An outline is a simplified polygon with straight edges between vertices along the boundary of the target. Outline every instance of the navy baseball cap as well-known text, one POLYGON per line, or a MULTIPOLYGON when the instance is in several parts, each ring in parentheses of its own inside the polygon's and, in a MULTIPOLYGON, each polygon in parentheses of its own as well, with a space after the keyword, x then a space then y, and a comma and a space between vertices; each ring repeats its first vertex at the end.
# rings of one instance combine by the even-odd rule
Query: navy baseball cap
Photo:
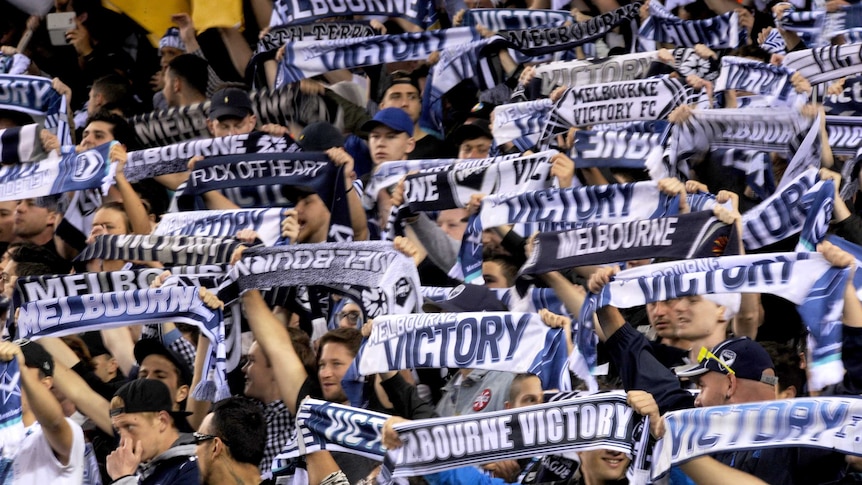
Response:
POLYGON ((253 114, 253 109, 249 94, 244 90, 237 88, 227 88, 218 91, 213 94, 211 101, 209 118, 213 120, 218 120, 224 117, 243 118, 253 114))
POLYGON ((385 126, 397 132, 406 132, 411 138, 413 135, 414 125, 408 114, 403 109, 391 107, 383 109, 377 112, 372 119, 363 124, 361 128, 362 131, 369 132, 380 125, 385 126))
POLYGON ((733 374, 738 378, 762 382, 772 385, 777 384, 778 379, 774 374, 774 365, 767 351, 758 343, 746 337, 738 337, 723 341, 710 351, 703 347, 699 354, 697 364, 675 368, 676 375, 680 377, 690 377, 699 376, 711 371, 718 372, 726 375, 733 374), (766 373, 767 369, 773 371, 771 375, 766 373))
POLYGON ((297 138, 297 142, 304 151, 325 151, 330 148, 344 146, 345 139, 341 132, 334 126, 330 123, 322 121, 313 123, 305 127, 297 138))

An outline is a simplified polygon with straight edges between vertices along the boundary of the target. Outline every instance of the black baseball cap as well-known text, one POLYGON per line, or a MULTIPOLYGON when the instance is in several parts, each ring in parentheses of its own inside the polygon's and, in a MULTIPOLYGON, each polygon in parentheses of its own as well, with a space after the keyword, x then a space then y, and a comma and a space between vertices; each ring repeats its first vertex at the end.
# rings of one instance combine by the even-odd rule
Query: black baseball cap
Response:
POLYGON ((308 124, 302 131, 296 141, 301 147, 303 151, 324 151, 330 148, 343 146, 345 142, 344 136, 335 126, 327 122, 322 121, 308 124))
POLYGON ((135 358, 140 366, 146 357, 150 355, 159 355, 165 357, 174 364, 180 374, 181 384, 191 385, 193 376, 192 371, 179 355, 167 348, 157 339, 148 338, 140 340, 135 344, 134 351, 135 358))
POLYGON ((460 146, 463 142, 484 137, 493 140, 493 136, 490 127, 490 121, 482 119, 477 119, 470 123, 464 124, 454 130, 450 136, 450 140, 456 147, 460 146))
POLYGON ((26 339, 21 339, 14 341, 21 349, 25 359, 25 366, 38 369, 46 376, 53 376, 54 370, 54 360, 50 353, 41 345, 34 341, 26 339))
POLYGON ((778 379, 774 374, 774 365, 768 352, 758 343, 746 337, 737 337, 722 342, 709 351, 705 347, 701 349, 697 364, 674 368, 675 373, 680 377, 690 377, 699 376, 711 371, 727 375, 732 374, 739 378, 762 382, 772 385, 776 384, 778 379), (772 370, 771 374, 765 371, 772 370))
POLYGON ((114 397, 120 397, 123 401, 123 407, 110 409, 110 416, 116 416, 122 414, 165 411, 172 415, 177 423, 185 421, 185 417, 192 413, 186 412, 173 412, 173 404, 168 387, 163 382, 153 379, 137 379, 126 383, 114 393, 114 397))

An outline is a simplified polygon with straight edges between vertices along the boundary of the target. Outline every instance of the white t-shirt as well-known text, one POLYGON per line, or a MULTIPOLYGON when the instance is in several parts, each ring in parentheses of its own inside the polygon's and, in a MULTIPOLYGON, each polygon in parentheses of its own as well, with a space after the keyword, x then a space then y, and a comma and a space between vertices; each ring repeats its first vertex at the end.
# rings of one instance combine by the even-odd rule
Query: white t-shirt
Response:
POLYGON ((22 484, 80 485, 83 480, 85 443, 82 427, 67 417, 66 420, 72 428, 73 436, 73 442, 68 464, 64 466, 58 460, 43 433, 40 425, 36 423, 26 429, 26 436, 23 441, 14 462, 14 484, 22 484))

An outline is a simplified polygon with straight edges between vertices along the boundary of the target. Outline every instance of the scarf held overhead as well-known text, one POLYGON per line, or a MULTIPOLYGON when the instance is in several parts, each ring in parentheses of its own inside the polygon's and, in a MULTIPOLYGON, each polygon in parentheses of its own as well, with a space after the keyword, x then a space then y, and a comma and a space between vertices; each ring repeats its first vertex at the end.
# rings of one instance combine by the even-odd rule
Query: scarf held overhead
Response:
POLYGON ((543 323, 537 313, 450 313, 395 315, 375 318, 370 337, 363 343, 359 365, 360 375, 369 375, 396 370, 420 368, 445 368, 480 369, 535 374, 542 380, 543 388, 569 388, 566 363, 567 353, 564 335, 560 329, 552 329, 543 323))
POLYGON ((58 155, 56 151, 49 153, 46 159, 36 162, 26 162, 0 167, 0 201, 17 200, 89 189, 98 189, 110 182, 108 154, 111 144, 106 144, 79 154, 74 152, 58 155))
POLYGON ((393 477, 423 475, 469 465, 582 450, 605 449, 631 454, 640 422, 639 417, 626 405, 625 396, 619 393, 605 393, 582 398, 536 405, 478 415, 425 419, 394 425, 404 445, 387 453, 386 463, 394 466, 393 477))
POLYGON ((620 261, 649 258, 682 258, 686 259, 723 255, 730 241, 739 239, 732 226, 718 221, 710 210, 661 218, 595 225, 568 231, 539 233, 535 240, 533 252, 519 273, 536 275, 574 267, 605 264, 620 261))
POLYGON ((666 432, 663 439, 657 442, 651 476, 656 479, 672 467, 695 457, 727 451, 781 447, 812 447, 856 455, 862 454, 859 438, 858 424, 862 419, 862 400, 849 397, 805 398, 689 409, 670 412, 664 416, 666 432))

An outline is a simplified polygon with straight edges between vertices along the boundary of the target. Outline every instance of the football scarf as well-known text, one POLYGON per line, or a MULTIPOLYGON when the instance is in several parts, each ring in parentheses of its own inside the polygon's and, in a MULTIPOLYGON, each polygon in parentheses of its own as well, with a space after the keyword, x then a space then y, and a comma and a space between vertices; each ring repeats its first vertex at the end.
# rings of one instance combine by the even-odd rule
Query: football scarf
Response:
POLYGON ((0 362, 0 396, 2 400, 0 404, 0 441, 0 483, 7 484, 13 483, 13 467, 15 457, 25 436, 25 430, 22 420, 22 410, 20 380, 20 372, 17 359, 13 359, 7 362, 0 362))
POLYGON ((791 52, 786 55, 783 62, 783 67, 797 71, 807 79, 812 85, 845 77, 859 74, 862 61, 862 42, 833 46, 829 46, 791 52))
POLYGON ((0 130, 0 159, 3 163, 8 165, 26 162, 33 162, 45 158, 46 154, 42 146, 39 134, 42 128, 39 123, 0 130))
POLYGON ((227 263, 236 247, 240 244, 237 240, 222 237, 131 235, 101 235, 80 254, 75 261, 88 261, 94 259, 136 261, 158 261, 166 264, 179 265, 189 265, 227 263))
POLYGON ((229 155, 239 155, 249 153, 274 153, 299 151, 299 147, 289 136, 279 137, 272 136, 259 131, 255 131, 250 133, 216 138, 204 138, 141 150, 129 152, 124 172, 130 183, 134 183, 144 179, 151 178, 156 176, 187 171, 189 159, 196 156, 207 157, 229 155))
POLYGON ((832 267, 819 253, 764 253, 750 256, 732 256, 650 265, 621 272, 597 295, 591 295, 581 311, 580 322, 591 320, 593 309, 609 305, 624 308, 691 295, 723 293, 767 293, 776 295, 795 303, 800 314, 810 333, 809 344, 811 371, 809 385, 818 390, 842 380, 844 372, 841 356, 841 320, 844 286, 848 277, 849 269, 832 267))
POLYGON ((107 158, 111 144, 105 144, 79 154, 74 152, 59 154, 53 150, 46 158, 37 162, 20 163, 0 166, 0 200, 4 201, 24 199, 89 189, 102 189, 106 191, 112 182, 111 165, 107 158))
POLYGON ((245 229, 254 229, 258 234, 258 238, 268 247, 282 242, 281 225, 284 217, 282 209, 274 208, 270 209, 213 210, 203 211, 189 211, 174 213, 168 213, 163 216, 153 232, 154 235, 171 235, 229 237, 235 236, 238 231, 245 229))
POLYGON ((433 211, 467 206, 473 194, 507 193, 541 189, 549 187, 551 181, 550 172, 551 165, 550 158, 558 152, 552 150, 515 158, 496 158, 463 160, 442 170, 434 169, 429 173, 425 172, 408 175, 405 181, 405 201, 413 211, 433 211))
POLYGON ((396 184, 409 173, 418 170, 425 170, 448 166, 458 162, 458 159, 439 159, 409 160, 392 161, 381 164, 372 174, 362 196, 363 207, 367 210, 373 209, 377 202, 377 196, 381 190, 394 186, 396 184))
POLYGON ((555 103, 548 99, 506 104, 494 108, 494 120, 492 132, 496 145, 500 146, 510 142, 521 151, 531 150, 538 145, 549 121, 551 113, 554 109, 555 103))
POLYGON ((665 414, 665 435, 656 445, 652 474, 654 479, 664 474, 673 466, 698 456, 728 451, 782 447, 810 447, 857 455, 862 451, 856 438, 855 428, 862 415, 862 400, 849 397, 831 397, 803 398, 688 409, 665 414))
POLYGON ((274 27, 293 25, 325 18, 350 16, 355 15, 380 15, 401 17, 414 24, 424 27, 428 27, 436 21, 433 2, 425 0, 399 0, 340 2, 332 0, 315 1, 305 0, 275 0, 269 26, 274 27))
POLYGON ((276 83, 277 87, 321 74, 340 69, 348 69, 399 61, 427 59, 432 52, 474 41, 480 38, 476 30, 467 26, 448 29, 380 36, 319 42, 311 41, 294 42, 286 45, 284 58, 279 64, 279 70, 276 83))
POLYGON ((657 51, 642 53, 636 53, 614 56, 603 59, 594 59, 550 62, 536 65, 535 78, 540 79, 541 85, 540 93, 546 97, 557 86, 573 87, 589 84, 598 84, 639 79, 646 75, 652 62, 657 59, 657 51))
POLYGON ((363 288, 361 301, 356 301, 362 305, 368 318, 380 315, 417 312, 421 303, 419 277, 412 259, 392 249, 391 243, 366 241, 367 242, 306 244, 274 247, 254 247, 245 251, 242 259, 231 269, 230 274, 241 290, 294 286, 322 286, 336 289, 340 286, 351 286, 363 288))
POLYGON ((667 9, 658 2, 649 2, 649 18, 641 25, 639 36, 642 40, 644 50, 655 50, 655 43, 669 43, 679 47, 694 47, 698 44, 703 44, 712 49, 732 49, 738 47, 744 40, 746 34, 745 30, 739 28, 737 12, 729 12, 722 15, 702 20, 683 20, 675 16, 667 9))
POLYGON ((530 29, 504 30, 498 33, 510 43, 512 48, 528 55, 539 55, 551 52, 570 49, 604 36, 617 26, 627 21, 636 22, 639 17, 640 3, 635 2, 591 18, 583 22, 573 22, 569 25, 554 27, 539 27, 530 29))
POLYGON ((575 133, 575 142, 568 155, 575 162, 575 166, 579 168, 600 167, 614 167, 640 169, 644 169, 652 165, 660 164, 664 151, 663 142, 667 135, 663 133, 630 131, 607 131, 579 130, 575 133))
POLYGON ((358 369, 361 376, 397 370, 420 368, 445 368, 478 369, 535 374, 542 380, 543 388, 571 389, 568 378, 566 341, 561 329, 553 329, 544 324, 537 313, 515 313, 483 312, 479 313, 442 313, 395 315, 375 318, 369 338, 363 342, 360 352, 358 369))
POLYGON ((771 105, 790 105, 796 98, 796 93, 790 80, 793 72, 785 68, 749 59, 733 56, 723 56, 721 62, 721 72, 715 84, 715 92, 721 92, 729 89, 743 91, 768 97, 771 105))
POLYGON ((395 477, 422 475, 449 470, 459 467, 508 459, 515 459, 561 453, 567 451, 606 449, 632 454, 632 447, 638 438, 641 419, 627 406, 623 393, 604 393, 576 399, 549 403, 469 416, 424 419, 394 425, 404 445, 388 452, 384 464, 395 477))
POLYGON ((492 31, 526 29, 543 26, 554 26, 561 25, 568 21, 575 22, 571 12, 559 10, 513 9, 499 8, 477 8, 466 10, 464 17, 464 25, 473 27, 481 24, 492 31))
POLYGON ((226 378, 225 330, 220 309, 213 310, 205 306, 200 296, 201 289, 193 287, 167 287, 161 288, 85 295, 30 301, 20 306, 17 321, 19 336, 25 338, 49 336, 58 337, 87 331, 141 324, 156 324, 168 322, 186 323, 197 327, 214 345, 210 359, 216 361, 219 371, 215 373, 216 400, 230 396, 226 378))
POLYGON ((336 22, 323 22, 301 23, 290 25, 284 25, 270 29, 258 42, 255 54, 276 50, 287 43, 301 41, 318 41, 369 37, 380 34, 371 27, 368 22, 358 21, 338 21, 336 22))
POLYGON ((568 231, 541 233, 535 238, 533 252, 519 273, 535 275, 581 266, 596 265, 645 258, 678 258, 687 259, 723 255, 727 246, 738 238, 732 226, 719 222, 710 210, 661 218, 594 225, 568 231))
POLYGON ((815 185, 818 170, 810 169, 791 181, 767 199, 748 211, 743 216, 743 223, 744 227, 743 236, 744 245, 747 250, 754 250, 778 242, 799 232, 802 228, 808 214, 801 202, 805 194, 815 185))
POLYGON ((22 75, 1 74, 0 79, 0 109, 5 109, 23 112, 37 117, 37 122, 44 122, 45 127, 58 136, 61 145, 71 145, 71 138, 68 124, 66 99, 53 89, 51 78, 22 75))

